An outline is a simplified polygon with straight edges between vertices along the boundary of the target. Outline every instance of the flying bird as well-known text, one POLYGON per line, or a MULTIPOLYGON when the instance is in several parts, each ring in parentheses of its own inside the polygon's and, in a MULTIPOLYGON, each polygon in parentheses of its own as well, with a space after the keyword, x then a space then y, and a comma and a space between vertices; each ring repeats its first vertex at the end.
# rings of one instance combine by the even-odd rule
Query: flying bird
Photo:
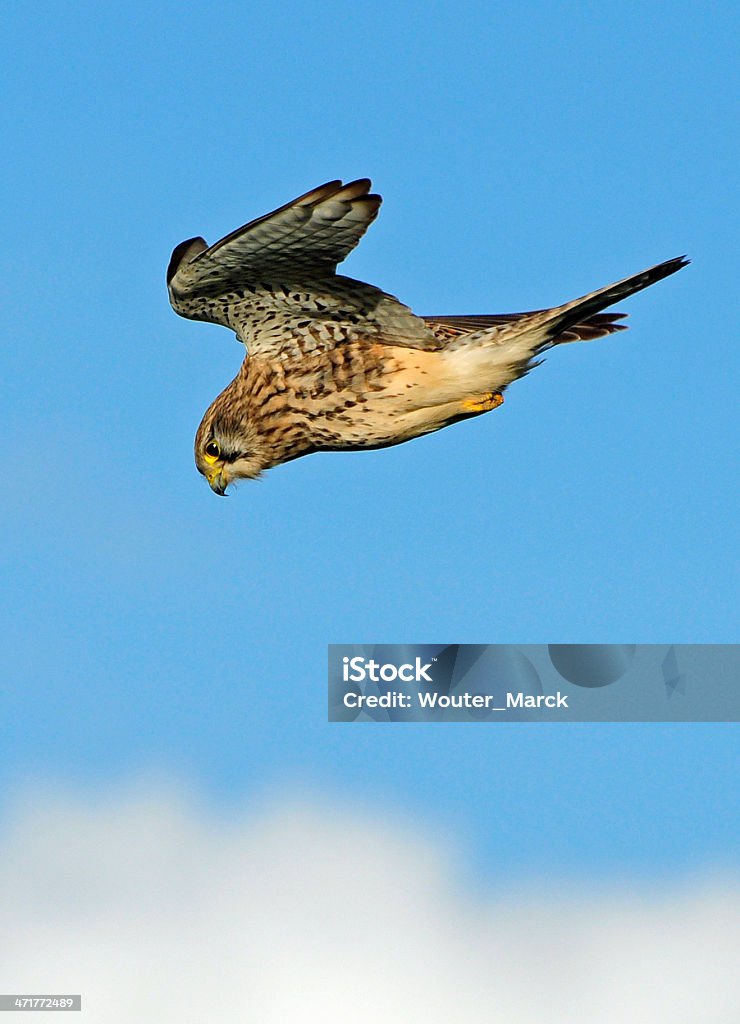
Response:
POLYGON ((681 256, 557 307, 520 313, 485 315, 418 316, 394 297, 369 284, 338 275, 336 270, 376 217, 382 201, 365 178, 345 184, 336 179, 243 226, 209 247, 201 236, 184 241, 173 252, 166 277, 173 310, 186 318, 217 323, 232 329, 248 349, 238 374, 206 411, 195 438, 195 464, 216 494, 223 495, 230 483, 313 452, 368 450, 395 445, 499 407, 506 387, 536 366, 541 353, 556 344, 598 338, 625 329, 623 313, 602 313, 607 307, 681 269, 689 261, 681 256))

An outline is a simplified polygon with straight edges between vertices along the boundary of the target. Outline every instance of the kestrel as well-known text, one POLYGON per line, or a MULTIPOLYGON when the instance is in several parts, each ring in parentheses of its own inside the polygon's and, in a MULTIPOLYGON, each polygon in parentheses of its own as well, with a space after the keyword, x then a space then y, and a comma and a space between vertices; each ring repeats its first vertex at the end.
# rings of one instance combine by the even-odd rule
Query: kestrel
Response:
POLYGON ((346 184, 333 180, 236 230, 210 247, 200 236, 180 243, 172 254, 167 276, 170 303, 180 316, 229 326, 248 350, 237 376, 209 407, 196 434, 195 464, 216 493, 222 495, 233 480, 257 477, 262 471, 312 452, 366 450, 394 445, 499 407, 505 388, 538 364, 537 356, 555 344, 601 337, 625 329, 622 313, 601 313, 605 308, 677 271, 689 262, 681 256, 557 307, 521 313, 477 316, 418 316, 392 296, 371 285, 335 274, 337 265, 350 253, 377 215, 381 202, 367 178, 346 184))

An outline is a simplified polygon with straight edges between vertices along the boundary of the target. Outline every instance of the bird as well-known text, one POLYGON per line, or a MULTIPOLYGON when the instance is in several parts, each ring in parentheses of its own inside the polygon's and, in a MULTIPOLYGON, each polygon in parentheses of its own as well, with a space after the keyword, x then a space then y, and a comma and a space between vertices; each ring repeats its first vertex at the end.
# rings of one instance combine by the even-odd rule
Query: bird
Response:
POLYGON ((674 273, 690 262, 682 255, 556 307, 495 315, 416 315, 396 298, 375 286, 337 274, 337 266, 349 255, 378 214, 382 199, 366 177, 348 182, 332 180, 235 230, 210 247, 202 237, 189 238, 175 247, 168 266, 167 283, 171 307, 184 318, 215 323, 232 329, 247 351, 237 375, 206 410, 195 437, 195 465, 215 493, 223 496, 231 482, 259 477, 265 470, 315 452, 372 450, 396 445, 498 408, 509 385, 539 364, 542 352, 558 344, 600 338, 625 329, 624 314, 602 310, 674 273))

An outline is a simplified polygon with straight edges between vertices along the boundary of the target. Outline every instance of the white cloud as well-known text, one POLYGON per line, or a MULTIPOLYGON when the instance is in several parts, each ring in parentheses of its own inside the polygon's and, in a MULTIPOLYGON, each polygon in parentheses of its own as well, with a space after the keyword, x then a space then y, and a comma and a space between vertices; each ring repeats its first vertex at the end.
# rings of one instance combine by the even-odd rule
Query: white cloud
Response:
POLYGON ((141 1021, 276 1024, 291 1022, 517 1024, 685 1024, 723 1024, 740 1019, 740 994, 734 978, 740 925, 740 887, 727 877, 650 889, 548 890, 547 883, 494 896, 461 883, 459 857, 438 840, 417 837, 395 823, 323 805, 275 803, 270 810, 235 821, 213 818, 164 786, 102 803, 37 795, 23 798, 0 838, 0 992, 81 992, 87 1024, 141 1021))

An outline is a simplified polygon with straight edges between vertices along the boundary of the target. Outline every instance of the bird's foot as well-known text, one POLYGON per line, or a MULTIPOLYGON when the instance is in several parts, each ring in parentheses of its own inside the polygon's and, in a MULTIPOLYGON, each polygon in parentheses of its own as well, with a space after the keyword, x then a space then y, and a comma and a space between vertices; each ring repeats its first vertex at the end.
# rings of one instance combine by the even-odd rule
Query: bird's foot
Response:
POLYGON ((490 411, 502 405, 504 401, 504 395, 500 392, 486 392, 486 394, 462 401, 462 406, 464 411, 470 413, 478 413, 490 411))

